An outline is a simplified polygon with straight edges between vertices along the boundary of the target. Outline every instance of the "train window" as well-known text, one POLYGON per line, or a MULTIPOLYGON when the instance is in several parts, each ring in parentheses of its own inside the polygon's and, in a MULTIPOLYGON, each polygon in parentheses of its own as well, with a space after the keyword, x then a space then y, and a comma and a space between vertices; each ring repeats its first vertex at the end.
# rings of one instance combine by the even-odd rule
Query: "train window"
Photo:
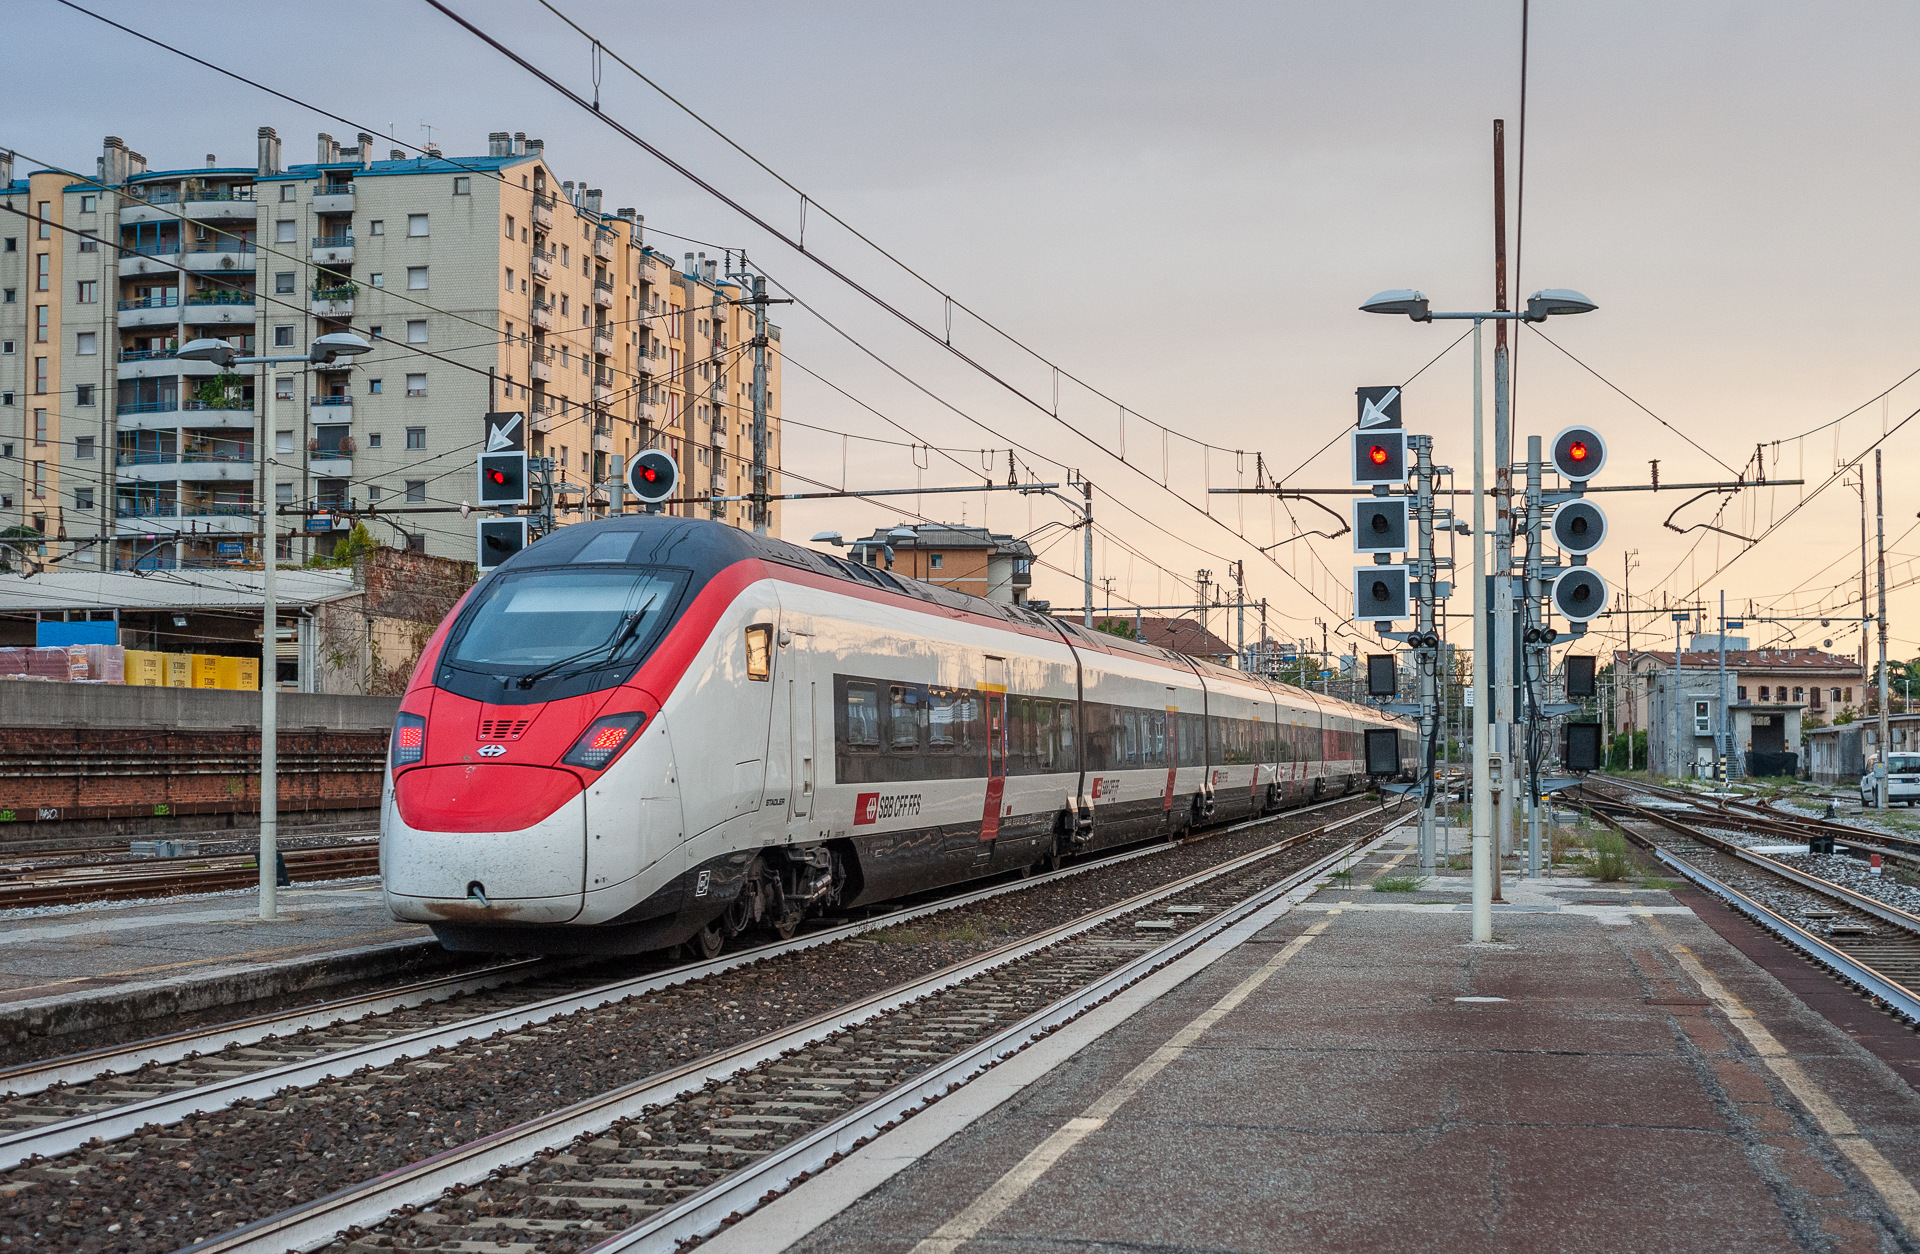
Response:
POLYGON ((770 679, 772 636, 773 626, 766 624, 756 624, 746 628, 745 634, 747 669, 748 679, 756 681, 766 681, 770 679))
POLYGON ((1064 771, 1077 769, 1075 757, 1075 706, 1070 702, 1062 701, 1056 707, 1056 738, 1058 746, 1055 769, 1064 771))
POLYGON ((1167 715, 1165 711, 1149 711, 1145 714, 1147 739, 1145 747, 1147 762, 1153 765, 1164 765, 1167 758, 1167 715))
MULTIPOLYGON (((607 567, 589 571, 541 567, 496 574, 487 580, 473 609, 458 626, 444 656, 443 679, 461 687, 460 673, 487 687, 487 699, 497 699, 502 674, 519 680, 511 692, 532 691, 540 682, 564 683, 593 673, 598 677, 579 691, 594 691, 618 681, 646 656, 677 604, 684 574, 630 567, 607 567)), ((552 699, 553 691, 542 691, 537 699, 552 699)))
POLYGON ((856 751, 873 751, 878 749, 880 743, 879 706, 875 684, 851 681, 846 684, 846 742, 849 749, 856 751))
POLYGON ((920 752, 928 707, 915 685, 891 685, 890 690, 888 740, 889 751, 897 755, 916 755, 920 752))
POLYGON ((1120 740, 1124 765, 1131 767, 1136 767, 1142 765, 1141 743, 1140 712, 1131 708, 1119 712, 1120 720, 1120 740))

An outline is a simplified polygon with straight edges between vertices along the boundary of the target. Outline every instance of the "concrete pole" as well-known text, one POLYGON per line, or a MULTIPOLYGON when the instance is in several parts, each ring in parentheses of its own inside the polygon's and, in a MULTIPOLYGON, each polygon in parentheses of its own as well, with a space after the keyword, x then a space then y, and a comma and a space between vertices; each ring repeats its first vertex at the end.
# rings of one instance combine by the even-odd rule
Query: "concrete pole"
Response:
POLYGON ((1732 752, 1730 722, 1727 709, 1726 648, 1727 617, 1725 611, 1725 594, 1723 588, 1720 593, 1718 656, 1718 736, 1719 760, 1716 766, 1716 776, 1723 788, 1731 779, 1730 761, 1732 752))
POLYGON ((1494 795, 1492 776, 1496 767, 1489 734, 1489 687, 1490 668, 1486 586, 1486 500, 1482 372, 1482 322, 1474 320, 1472 544, 1471 578, 1474 639, 1473 643, 1472 898, 1472 940, 1480 942, 1492 941, 1493 860, 1492 834, 1494 795))
POLYGON ((1683 762, 1681 751, 1683 722, 1682 675, 1682 625, 1687 621, 1688 615, 1676 613, 1673 617, 1675 636, 1675 663, 1672 673, 1671 695, 1674 715, 1674 731, 1671 757, 1675 779, 1681 777, 1683 762))
POLYGON ((764 276, 754 276, 752 289, 755 326, 752 392, 753 415, 752 432, 752 499, 750 513, 754 534, 767 535, 770 512, 768 500, 769 479, 768 386, 768 330, 766 283, 764 276))
POLYGON ((1879 753, 1876 774, 1877 807, 1883 811, 1888 807, 1889 765, 1890 758, 1887 596, 1882 479, 1882 451, 1875 448, 1875 499, 1877 562, 1877 605, 1879 693, 1878 740, 1879 753))
POLYGON ((275 367, 269 363, 261 365, 260 386, 264 389, 263 432, 259 446, 262 459, 263 581, 263 622, 261 652, 261 738, 259 872, 259 918, 263 921, 275 921, 277 906, 277 612, 276 584, 277 546, 276 400, 273 374, 275 367))
MULTIPOLYGON (((1415 655, 1420 677, 1420 741, 1419 745, 1421 790, 1417 843, 1421 874, 1432 875, 1437 869, 1435 845, 1435 785, 1432 748, 1439 729, 1436 722, 1437 706, 1435 690, 1440 650, 1423 646, 1415 655)), ((1416 631, 1425 637, 1435 631, 1432 437, 1418 434, 1410 439, 1415 455, 1415 503, 1417 530, 1416 605, 1416 631)))
POLYGON ((624 456, 620 454, 610 454, 609 459, 610 474, 608 486, 609 516, 618 518, 624 511, 624 456))
POLYGON ((1094 556, 1092 518, 1092 498, 1093 490, 1090 482, 1082 478, 1080 485, 1083 493, 1083 592, 1084 596, 1083 615, 1083 625, 1090 629, 1092 625, 1093 611, 1094 556))
MULTIPOLYGON (((1537 879, 1541 873, 1541 816, 1539 812, 1539 785, 1534 756, 1534 738, 1540 713, 1532 694, 1532 660, 1540 660, 1543 683, 1550 674, 1550 653, 1546 645, 1526 645, 1523 660, 1528 688, 1524 738, 1525 758, 1523 765, 1527 789, 1525 813, 1528 877, 1537 879)), ((1525 596, 1527 626, 1539 626, 1542 589, 1541 558, 1542 441, 1538 435, 1528 436, 1525 490, 1526 581, 1525 596)))

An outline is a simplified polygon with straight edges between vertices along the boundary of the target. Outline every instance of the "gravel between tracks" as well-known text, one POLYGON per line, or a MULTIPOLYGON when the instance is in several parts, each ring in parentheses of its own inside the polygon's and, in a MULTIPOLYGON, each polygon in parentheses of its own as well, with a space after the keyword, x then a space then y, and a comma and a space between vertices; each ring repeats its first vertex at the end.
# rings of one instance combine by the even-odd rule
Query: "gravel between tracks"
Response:
MULTIPOLYGON (((418 1160, 432 1153, 818 1014, 1272 843, 1279 838, 1368 808, 1359 802, 1200 839, 1151 857, 1123 862, 877 933, 861 944, 838 944, 787 955, 485 1042, 477 1042, 162 1128, 150 1126, 129 1139, 0 1174, 0 1248, 125 1252, 167 1251, 418 1160)), ((1301 865, 1348 838, 1338 832, 1282 855, 1301 865)))

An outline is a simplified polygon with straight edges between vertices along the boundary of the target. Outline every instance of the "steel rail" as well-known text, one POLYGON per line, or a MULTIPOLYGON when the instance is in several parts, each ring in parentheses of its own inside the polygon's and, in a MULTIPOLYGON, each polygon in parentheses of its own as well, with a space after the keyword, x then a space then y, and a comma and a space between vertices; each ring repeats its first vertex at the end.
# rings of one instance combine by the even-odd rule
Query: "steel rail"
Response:
MULTIPOLYGON (((450 1188, 476 1182, 504 1168, 568 1144, 583 1135, 703 1088, 706 1084, 777 1059, 882 1014, 947 989, 1200 884, 1235 871, 1339 827, 1373 816, 1377 810, 1328 824, 1078 918, 782 1030, 541 1116, 219 1236, 196 1241, 187 1248, 198 1254, 277 1254, 288 1249, 311 1249, 334 1241, 344 1229, 362 1229, 383 1222, 398 1208, 428 1204, 450 1188)), ((1142 963, 1179 945, 1181 951, 1217 933, 1219 915, 1118 969, 1138 972, 1142 963)), ((1359 842, 1354 842, 1255 896, 1265 901, 1352 853, 1359 842)), ((818 1133, 800 1142, 824 1158, 818 1133)), ((938 1092, 958 1081, 942 1066, 938 1092)), ((1085 989, 1060 1004, 1080 1005, 1088 995, 1085 989)), ((795 1162, 784 1150, 765 1161, 795 1162)), ((754 1181, 763 1194, 769 1186, 763 1172, 754 1181)), ((1105 987, 1116 971, 1090 987, 1105 987)), ((1031 1035, 1034 1016, 1020 1026, 1031 1035)), ((977 1060, 979 1046, 962 1056, 977 1060)), ((679 1217, 687 1208, 683 1205, 668 1213, 679 1217)), ((925 1080, 911 1084, 917 1094, 925 1080)))
MULTIPOLYGON (((650 993, 771 958, 819 946, 1159 852, 1174 846, 1159 845, 806 934, 762 947, 602 985, 248 1073, 114 1107, 37 1128, 0 1135, 0 1169, 14 1167, 36 1155, 51 1157, 78 1149, 94 1139, 114 1142, 152 1123, 170 1123, 198 1111, 220 1109, 248 1099, 265 1100, 287 1087, 301 1087, 365 1068, 376 1067, 482 1036, 517 1030, 611 1002, 650 993)), ((1142 902, 1228 872, 1330 830, 1324 824, 1177 882, 1179 888, 1160 887, 1113 908, 1135 908, 1142 902)), ((1336 801, 1306 808, 1310 811, 1340 802, 1336 801)))
POLYGON ((1725 900, 1804 953, 1829 967, 1912 1022, 1920 1025, 1920 996, 1831 944, 1707 873, 1664 850, 1654 849, 1655 856, 1690 880, 1725 900))

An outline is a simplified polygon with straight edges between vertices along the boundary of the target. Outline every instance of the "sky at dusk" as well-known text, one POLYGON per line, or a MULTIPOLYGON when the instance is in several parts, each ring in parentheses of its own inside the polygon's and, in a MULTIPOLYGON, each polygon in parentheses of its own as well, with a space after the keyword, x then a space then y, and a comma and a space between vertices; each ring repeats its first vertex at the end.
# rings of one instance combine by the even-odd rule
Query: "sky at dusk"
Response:
MULTIPOLYGON (((1630 553, 1636 631, 1671 632, 1663 599, 1858 617, 1860 497, 1833 476, 1887 432, 1885 507, 1895 655, 1920 655, 1916 462, 1920 369, 1910 51, 1920 42, 1920 10, 1909 4, 1533 3, 1521 206, 1519 2, 1449 4, 664 4, 555 0, 557 7, 824 206, 980 317, 952 310, 950 354, 943 297, 813 209, 807 248, 937 334, 921 335, 420 2, 161 6, 97 1, 99 11, 408 145, 432 138, 451 156, 484 154, 490 130, 540 136, 555 170, 645 214, 652 240, 671 253, 744 247, 777 286, 815 309, 782 308, 788 420, 787 486, 930 487, 1006 477, 1007 450, 1049 481, 1077 470, 1095 483, 1096 569, 1115 608, 1189 600, 1196 572, 1244 559, 1250 597, 1268 597, 1275 635, 1318 638, 1317 618, 1369 647, 1345 619, 1352 556, 1346 536, 1268 546, 1331 521, 1310 506, 1204 492, 1254 482, 1256 456, 1295 487, 1345 487, 1343 444, 1309 458, 1353 423, 1356 386, 1408 381, 1465 329, 1358 313, 1373 291, 1416 286, 1442 309, 1487 309, 1493 297, 1492 121, 1506 118, 1516 296, 1547 286, 1582 290, 1600 310, 1518 333, 1517 437, 1592 422, 1612 446, 1602 483, 1691 482, 1754 476, 1809 482, 1696 501, 1667 526, 1689 492, 1604 494, 1612 534, 1594 562, 1617 588, 1630 553)), ((103 134, 121 135, 157 169, 252 161, 256 127, 277 127, 289 162, 311 160, 314 133, 354 131, 43 0, 16 0, 7 14, 14 45, 0 138, 23 162, 91 168, 103 134)), ((600 76, 601 109, 786 232, 799 231, 800 200, 608 58, 600 76)), ((1022 534, 1072 515, 1051 499, 968 494, 789 505, 787 538, 891 524, 912 514, 1022 534)), ((591 46, 538 3, 447 2, 576 91, 594 93, 591 46)), ((1436 458, 1470 484, 1471 356, 1464 342, 1420 372, 1405 392, 1407 427, 1436 437, 1436 458)), ((1079 536, 1054 526, 1039 535, 1035 595, 1079 603, 1079 536)), ((1859 631, 1753 626, 1757 644, 1794 640, 1853 652, 1859 631)))

